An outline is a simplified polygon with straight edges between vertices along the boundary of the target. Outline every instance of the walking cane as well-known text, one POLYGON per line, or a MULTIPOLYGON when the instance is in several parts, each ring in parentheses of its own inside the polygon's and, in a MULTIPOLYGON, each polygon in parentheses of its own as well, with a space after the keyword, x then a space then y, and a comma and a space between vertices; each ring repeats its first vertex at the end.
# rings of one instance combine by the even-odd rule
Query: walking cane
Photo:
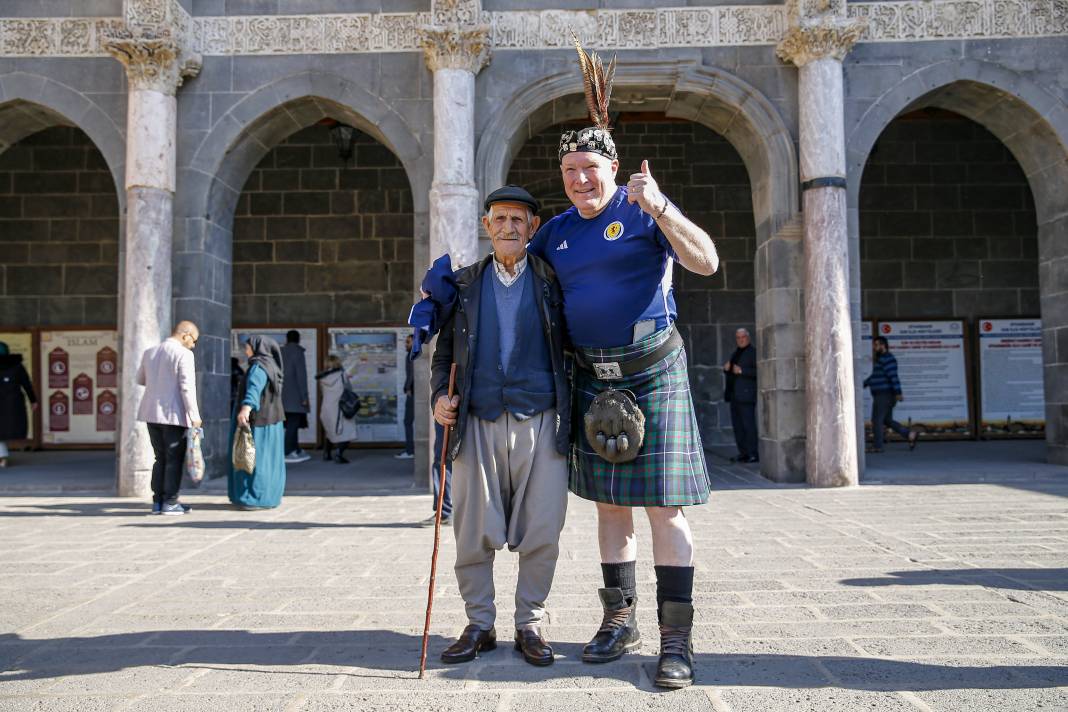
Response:
MULTIPOLYGON (((422 644, 419 673, 419 679, 424 678, 428 648, 429 632, 435 587, 437 563, 439 550, 441 521, 446 482, 446 457, 451 427, 445 428, 440 459, 441 464, 439 494, 436 507, 434 544, 428 593, 428 598, 422 644)), ((456 372, 457 366, 454 362, 451 366, 448 390, 448 396, 450 403, 454 393, 456 372)))

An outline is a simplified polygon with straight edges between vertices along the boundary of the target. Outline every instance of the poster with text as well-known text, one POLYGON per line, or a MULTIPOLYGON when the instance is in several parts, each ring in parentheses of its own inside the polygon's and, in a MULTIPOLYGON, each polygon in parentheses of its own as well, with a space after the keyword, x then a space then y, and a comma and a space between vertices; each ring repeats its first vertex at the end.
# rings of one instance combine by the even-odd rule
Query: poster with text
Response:
POLYGON ((890 351, 897 359, 899 377, 904 399, 894 410, 893 416, 898 422, 918 430, 926 437, 965 437, 972 434, 966 368, 964 325, 962 321, 894 321, 878 323, 878 333, 888 340, 890 351))
MULTIPOLYGON (((860 374, 859 382, 863 383, 872 370, 873 356, 872 351, 875 323, 863 320, 860 324, 861 335, 860 374)), ((866 435, 870 435, 872 407, 872 399, 870 391, 866 388, 862 388, 862 409, 863 419, 866 435)))
MULTIPOLYGON (((42 399, 43 390, 42 385, 34 379, 33 336, 32 332, 0 332, 0 341, 7 345, 10 354, 22 355, 22 363, 30 378, 35 392, 39 400, 42 399)), ((27 440, 33 440, 35 436, 35 426, 33 414, 29 400, 25 400, 28 427, 27 434, 27 440)))
MULTIPOLYGON (((317 328, 294 328, 300 335, 300 346, 304 349, 305 365, 307 371, 309 403, 308 426, 299 431, 299 444, 314 446, 317 441, 318 407, 318 391, 315 378, 318 366, 318 350, 317 328)), ((238 358, 242 370, 247 370, 248 363, 244 348, 244 344, 251 335, 263 335, 273 339, 284 349, 286 342, 286 334, 291 329, 282 327, 273 327, 269 329, 256 329, 240 328, 231 330, 231 346, 232 356, 238 358)), ((287 386, 283 382, 283 392, 287 386)))
POLYGON ((41 423, 41 445, 89 445, 112 444, 116 441, 116 419, 112 416, 100 417, 100 409, 115 412, 118 394, 117 332, 104 330, 40 331, 40 373, 44 375, 40 387, 42 404, 41 423), (115 384, 105 388, 102 384, 115 384))
POLYGON ((356 419, 358 442, 403 442, 405 358, 404 337, 411 331, 410 327, 334 328, 328 330, 328 354, 334 354, 340 357, 353 389, 361 398, 361 408, 356 419))
POLYGON ((1042 334, 1040 319, 980 319, 978 323, 978 348, 979 354, 981 430, 984 435, 1042 436, 1045 430, 1042 334))

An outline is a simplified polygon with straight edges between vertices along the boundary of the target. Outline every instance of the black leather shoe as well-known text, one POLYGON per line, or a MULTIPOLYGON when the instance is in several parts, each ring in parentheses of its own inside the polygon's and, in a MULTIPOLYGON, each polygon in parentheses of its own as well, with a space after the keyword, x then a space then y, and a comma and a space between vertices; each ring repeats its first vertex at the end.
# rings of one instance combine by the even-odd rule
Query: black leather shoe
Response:
POLYGON ((636 598, 628 604, 620 588, 603 588, 598 591, 604 611, 604 615, 601 626, 593 638, 583 649, 582 661, 590 663, 602 663, 617 660, 625 653, 639 649, 642 643, 636 622, 636 598))
POLYGON ((468 662, 475 659, 479 652, 492 650, 496 649, 496 636, 494 627, 487 631, 479 629, 477 625, 471 624, 466 627, 457 640, 440 655, 442 662, 449 664, 468 662))
POLYGON ((660 633, 661 641, 660 652, 654 684, 659 687, 673 689, 688 687, 693 684, 692 626, 694 610, 692 605, 671 601, 665 601, 660 608, 660 633))
POLYGON ((537 629, 516 629, 515 634, 515 649, 521 652, 526 662, 536 666, 548 666, 554 662, 554 657, 552 647, 541 635, 537 629))

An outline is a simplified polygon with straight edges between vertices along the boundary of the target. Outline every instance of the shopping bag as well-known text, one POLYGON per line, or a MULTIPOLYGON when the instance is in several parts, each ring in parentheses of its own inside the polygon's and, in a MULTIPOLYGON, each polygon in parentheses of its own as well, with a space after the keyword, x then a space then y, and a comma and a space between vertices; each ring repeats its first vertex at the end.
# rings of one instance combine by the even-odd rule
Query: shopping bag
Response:
POLYGON ((234 469, 253 474, 255 469, 256 459, 255 446, 251 430, 249 426, 243 425, 238 427, 235 433, 232 456, 232 461, 234 469))
POLYGON ((186 477, 196 486, 203 480, 205 470, 205 462, 202 453, 201 445, 203 436, 203 428, 195 427, 188 429, 185 459, 184 464, 186 477))

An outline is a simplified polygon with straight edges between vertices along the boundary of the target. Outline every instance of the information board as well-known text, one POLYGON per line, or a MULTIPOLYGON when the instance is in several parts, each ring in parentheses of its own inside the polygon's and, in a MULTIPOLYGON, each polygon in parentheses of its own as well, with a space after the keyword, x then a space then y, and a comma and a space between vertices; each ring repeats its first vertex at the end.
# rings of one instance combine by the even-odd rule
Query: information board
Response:
POLYGON ((406 326, 393 328, 385 327, 363 328, 332 328, 328 330, 327 353, 339 356, 354 391, 361 397, 361 408, 357 417, 357 442, 403 442, 405 358, 404 338, 412 329, 406 326))
MULTIPOLYGON (((305 365, 307 370, 309 402, 308 427, 300 429, 298 436, 300 445, 315 446, 317 442, 318 412, 318 390, 316 386, 315 375, 318 371, 318 331, 314 328, 291 327, 300 334, 300 346, 304 349, 305 365)), ((284 348, 286 341, 286 334, 291 328, 275 326, 268 329, 240 328, 231 330, 231 346, 232 356, 238 358, 243 370, 248 367, 244 348, 244 344, 252 334, 267 336, 278 342, 279 346, 284 348)), ((286 387, 283 382, 283 392, 286 387)))
MULTIPOLYGON (((42 396, 42 389, 34 377, 33 332, 0 332, 0 341, 7 345, 10 354, 15 354, 23 356, 23 365, 31 379, 34 390, 40 400, 42 396)), ((33 440, 35 436, 35 424, 30 402, 27 398, 25 402, 27 414, 27 440, 33 440)))
POLYGON ((904 399, 894 410, 894 418, 901 423, 916 428, 926 436, 962 437, 972 434, 966 364, 964 325, 962 321, 898 321, 878 323, 878 333, 887 338, 891 352, 896 358, 904 399))
POLYGON ((980 389, 980 412, 981 430, 984 435, 1043 435, 1045 429, 1042 336, 1041 319, 980 319, 978 323, 978 338, 980 389))
POLYGON ((117 332, 105 330, 40 331, 39 368, 41 382, 38 386, 42 403, 41 424, 41 441, 43 445, 74 445, 113 444, 116 440, 119 400, 118 384, 119 372, 117 332))

